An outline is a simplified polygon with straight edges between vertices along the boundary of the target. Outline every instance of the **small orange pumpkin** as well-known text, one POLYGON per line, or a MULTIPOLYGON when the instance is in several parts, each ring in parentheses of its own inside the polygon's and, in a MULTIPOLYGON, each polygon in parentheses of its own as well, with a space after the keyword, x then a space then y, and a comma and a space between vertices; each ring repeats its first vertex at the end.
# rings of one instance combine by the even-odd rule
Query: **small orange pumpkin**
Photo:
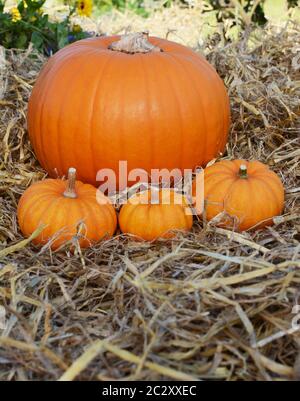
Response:
POLYGON ((128 200, 128 203, 122 206, 119 216, 119 222, 120 228, 123 233, 131 234, 138 238, 150 241, 160 238, 171 238, 175 236, 174 230, 189 231, 193 223, 193 217, 187 201, 183 195, 177 193, 173 190, 167 189, 156 190, 152 189, 136 194, 128 200))
POLYGON ((108 198, 94 187, 76 180, 76 169, 70 168, 68 174, 68 181, 57 179, 48 179, 36 183, 30 186, 24 193, 19 201, 17 214, 20 227, 23 234, 27 237, 31 235, 40 225, 45 225, 44 230, 32 241, 37 245, 43 245, 53 238, 51 245, 51 249, 56 249, 77 235, 81 247, 88 247, 107 236, 108 237, 112 236, 116 228, 117 218, 115 210, 108 198))
MULTIPOLYGON (((272 218, 277 215, 281 214, 284 206, 284 189, 280 178, 265 165, 257 161, 234 160, 232 161, 224 161, 218 162, 208 167, 204 171, 204 190, 205 214, 208 221, 212 219, 223 212, 225 216, 217 225, 227 227, 234 226, 237 230, 242 231, 252 228, 252 227, 259 228, 272 224, 272 218)), ((195 182, 194 180, 193 191, 193 195, 195 195, 195 182)))

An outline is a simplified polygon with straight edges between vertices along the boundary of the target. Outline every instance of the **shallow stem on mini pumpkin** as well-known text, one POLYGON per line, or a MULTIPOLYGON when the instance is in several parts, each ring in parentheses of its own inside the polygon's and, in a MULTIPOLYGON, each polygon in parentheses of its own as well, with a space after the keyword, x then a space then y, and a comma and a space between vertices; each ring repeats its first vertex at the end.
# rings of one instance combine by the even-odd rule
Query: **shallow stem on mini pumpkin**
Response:
POLYGON ((63 194, 66 198, 70 198, 72 199, 77 198, 77 195, 75 190, 76 176, 76 169, 71 167, 68 171, 68 176, 66 189, 63 194))
POLYGON ((239 177, 244 179, 248 178, 247 167, 246 165, 242 164, 239 169, 239 177))
POLYGON ((123 52, 128 54, 145 53, 155 52, 159 52, 164 51, 157 46, 153 45, 149 40, 149 32, 139 32, 137 33, 133 33, 122 35, 119 40, 110 44, 108 48, 113 51, 118 51, 123 52))

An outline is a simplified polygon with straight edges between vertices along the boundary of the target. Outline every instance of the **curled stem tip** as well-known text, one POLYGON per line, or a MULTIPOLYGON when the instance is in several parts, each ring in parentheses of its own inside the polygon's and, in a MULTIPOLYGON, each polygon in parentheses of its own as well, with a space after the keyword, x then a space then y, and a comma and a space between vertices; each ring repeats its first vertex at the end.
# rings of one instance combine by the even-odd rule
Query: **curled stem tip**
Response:
POLYGON ((75 189, 76 177, 76 169, 71 167, 68 171, 68 177, 67 182, 66 189, 63 194, 65 197, 70 198, 76 198, 77 196, 75 189))

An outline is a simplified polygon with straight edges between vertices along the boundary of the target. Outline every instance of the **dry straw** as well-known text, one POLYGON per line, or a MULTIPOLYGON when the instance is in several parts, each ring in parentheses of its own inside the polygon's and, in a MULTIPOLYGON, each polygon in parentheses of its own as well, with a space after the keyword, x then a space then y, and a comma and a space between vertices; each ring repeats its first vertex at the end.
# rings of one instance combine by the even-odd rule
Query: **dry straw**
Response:
POLYGON ((0 301, 6 311, 5 327, 0 332, 0 380, 94 379, 105 380, 109 379, 148 380, 165 378, 172 379, 282 380, 300 378, 299 361, 299 331, 291 324, 295 321, 300 284, 300 251, 299 164, 300 94, 299 53, 300 31, 296 26, 290 25, 282 31, 247 32, 237 43, 224 45, 217 37, 206 45, 207 57, 216 67, 228 87, 232 103, 232 128, 225 158, 241 157, 262 160, 281 176, 286 189, 285 215, 275 219, 275 226, 261 231, 238 234, 197 221, 191 233, 173 240, 154 243, 138 243, 120 235, 85 251, 69 252, 69 245, 53 254, 47 246, 38 251, 21 237, 16 220, 16 208, 19 197, 26 187, 46 175, 35 158, 26 133, 26 109, 29 94, 44 60, 30 49, 26 52, 6 51, 1 63, 0 134, 1 139, 0 166, 0 301))

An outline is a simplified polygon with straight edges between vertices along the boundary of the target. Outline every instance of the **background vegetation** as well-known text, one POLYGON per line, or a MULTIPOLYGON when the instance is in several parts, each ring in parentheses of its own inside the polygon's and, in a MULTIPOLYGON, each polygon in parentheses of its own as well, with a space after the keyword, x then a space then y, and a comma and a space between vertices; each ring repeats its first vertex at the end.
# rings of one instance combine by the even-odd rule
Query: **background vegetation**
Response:
POLYGON ((93 0, 54 0, 21 0, 16 3, 12 0, 0 0, 0 45, 9 48, 17 48, 26 49, 30 43, 38 50, 46 55, 50 55, 70 43, 94 34, 88 31, 85 24, 78 20, 74 21, 76 17, 97 19, 101 20, 105 14, 114 12, 125 13, 131 12, 145 18, 156 12, 159 12, 168 8, 177 7, 184 9, 195 9, 198 14, 200 13, 205 26, 202 34, 208 36, 213 35, 217 23, 224 23, 228 40, 234 40, 245 27, 251 24, 262 25, 266 24, 268 20, 283 22, 289 17, 300 18, 299 1, 295 0, 93 0))

